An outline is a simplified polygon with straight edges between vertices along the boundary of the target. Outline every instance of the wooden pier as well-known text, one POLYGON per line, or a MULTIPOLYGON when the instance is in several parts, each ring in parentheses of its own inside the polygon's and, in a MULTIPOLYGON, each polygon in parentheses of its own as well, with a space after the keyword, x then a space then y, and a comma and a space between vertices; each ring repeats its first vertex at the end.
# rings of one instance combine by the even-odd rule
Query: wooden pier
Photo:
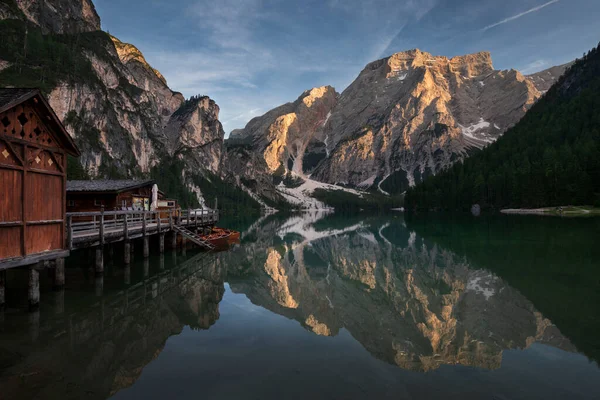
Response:
POLYGON ((196 231, 215 226, 219 219, 219 212, 211 210, 189 210, 178 213, 171 211, 120 211, 67 213, 67 245, 69 250, 99 246, 111 243, 126 241, 156 235, 164 235, 168 233, 176 234, 182 228, 191 231, 196 231))
MULTIPOLYGON (((123 242, 123 265, 127 266, 131 263, 134 241, 142 240, 144 258, 150 257, 150 240, 152 236, 158 237, 158 251, 162 254, 165 250, 165 237, 170 237, 170 249, 181 247, 185 250, 188 241, 207 250, 214 249, 211 244, 203 240, 200 236, 211 231, 219 219, 219 210, 182 210, 152 211, 135 210, 125 211, 75 212, 66 214, 66 252, 49 262, 42 252, 39 263, 27 267, 29 271, 29 285, 28 294, 30 309, 36 309, 40 302, 39 283, 39 273, 48 267, 53 268, 55 288, 60 289, 65 285, 64 272, 64 259, 71 251, 89 248, 95 248, 95 274, 101 276, 104 272, 104 256, 106 247, 112 253, 112 246, 119 242, 123 242)), ((0 264, 0 310, 5 302, 4 290, 6 270, 20 266, 18 259, 14 265, 9 261, 0 264)))

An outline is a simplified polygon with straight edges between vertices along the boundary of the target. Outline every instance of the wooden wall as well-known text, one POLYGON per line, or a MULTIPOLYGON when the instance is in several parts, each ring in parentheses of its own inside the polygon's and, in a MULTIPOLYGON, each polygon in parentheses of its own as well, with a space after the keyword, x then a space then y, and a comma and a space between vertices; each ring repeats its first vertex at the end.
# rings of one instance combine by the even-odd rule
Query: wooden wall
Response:
POLYGON ((32 99, 0 115, 0 260, 7 258, 30 255, 46 251, 65 249, 65 220, 66 156, 53 133, 49 131, 33 104, 32 99))
MULTIPOLYGON (((134 197, 145 197, 151 200, 152 192, 152 183, 151 185, 125 191, 118 193, 86 192, 67 192, 67 212, 99 212, 103 206, 105 211, 120 211, 122 206, 122 201, 126 201, 127 207, 132 207, 132 202, 134 197), (96 201, 100 202, 97 206, 96 201), (74 205, 70 204, 74 201, 74 205)), ((159 199, 165 197, 159 193, 159 199)))

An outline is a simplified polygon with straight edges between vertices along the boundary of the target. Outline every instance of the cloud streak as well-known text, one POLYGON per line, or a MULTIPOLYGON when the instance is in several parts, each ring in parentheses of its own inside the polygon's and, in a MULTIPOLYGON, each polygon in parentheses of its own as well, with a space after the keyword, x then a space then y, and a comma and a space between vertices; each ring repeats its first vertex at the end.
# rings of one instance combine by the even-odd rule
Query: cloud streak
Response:
POLYGON ((561 0, 551 0, 551 1, 523 12, 507 18, 493 24, 487 26, 482 29, 483 32, 503 24, 513 21, 531 13, 536 12, 544 8, 560 1, 561 0))

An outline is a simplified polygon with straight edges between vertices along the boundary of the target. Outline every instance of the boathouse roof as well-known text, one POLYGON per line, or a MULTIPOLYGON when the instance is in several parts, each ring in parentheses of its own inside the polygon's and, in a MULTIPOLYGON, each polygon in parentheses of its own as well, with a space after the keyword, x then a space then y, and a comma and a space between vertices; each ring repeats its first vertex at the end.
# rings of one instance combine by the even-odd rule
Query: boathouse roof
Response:
POLYGON ((57 140, 68 153, 74 156, 79 156, 80 152, 72 138, 47 101, 38 89, 26 88, 0 88, 0 114, 31 100, 31 104, 36 111, 39 117, 52 128, 57 140))
POLYGON ((130 190, 155 184, 154 180, 79 180, 73 180, 71 181, 67 181, 67 192, 97 192, 118 193, 123 191, 130 190))

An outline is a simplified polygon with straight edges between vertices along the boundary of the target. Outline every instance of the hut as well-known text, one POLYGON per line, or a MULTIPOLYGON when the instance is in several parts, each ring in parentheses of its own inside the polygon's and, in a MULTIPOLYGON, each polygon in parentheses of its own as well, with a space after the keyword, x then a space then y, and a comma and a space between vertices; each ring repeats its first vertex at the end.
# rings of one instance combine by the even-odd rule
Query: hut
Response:
MULTIPOLYGON (((103 210, 150 210, 150 206, 152 201, 152 188, 155 183, 153 180, 93 180, 89 181, 67 181, 67 212, 91 212, 103 210)), ((159 209, 164 208, 170 208, 174 209, 178 206, 176 200, 167 199, 164 193, 158 190, 158 203, 159 209)))
POLYGON ((80 152, 72 139, 45 99, 37 89, 0 89, 0 271, 9 268, 32 264, 42 261, 65 257, 68 253, 65 243, 65 220, 67 155, 79 156, 80 152))

